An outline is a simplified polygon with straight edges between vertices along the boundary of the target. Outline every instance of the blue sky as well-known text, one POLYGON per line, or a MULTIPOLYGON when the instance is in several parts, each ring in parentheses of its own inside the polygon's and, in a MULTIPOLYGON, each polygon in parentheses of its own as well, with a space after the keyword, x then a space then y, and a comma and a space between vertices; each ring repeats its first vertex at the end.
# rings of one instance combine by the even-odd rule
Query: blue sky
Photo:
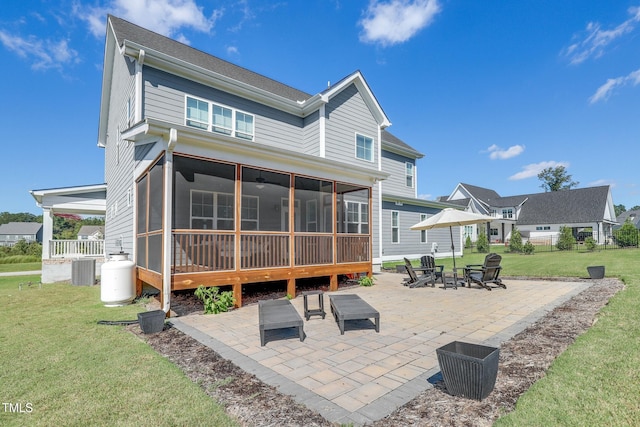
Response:
POLYGON ((542 191, 536 174, 543 168, 563 164, 580 187, 611 184, 614 204, 640 205, 640 175, 638 171, 640 124, 640 1, 567 0, 478 1, 474 0, 297 1, 111 0, 25 0, 4 4, 0 22, 0 120, 4 150, 0 172, 0 211, 41 213, 28 190, 103 183, 104 152, 97 145, 97 137, 106 13, 110 13, 314 95, 357 69, 361 71, 393 125, 388 130, 426 155, 418 164, 418 193, 428 199, 449 194, 459 181, 493 189, 504 196, 542 191))

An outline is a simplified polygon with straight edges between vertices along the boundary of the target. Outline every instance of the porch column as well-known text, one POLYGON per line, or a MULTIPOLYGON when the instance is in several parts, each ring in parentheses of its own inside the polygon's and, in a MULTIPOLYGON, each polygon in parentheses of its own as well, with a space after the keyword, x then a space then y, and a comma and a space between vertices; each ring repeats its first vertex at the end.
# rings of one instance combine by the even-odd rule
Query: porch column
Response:
POLYGON ((163 258, 162 267, 162 271, 163 289, 161 295, 162 310, 168 315, 170 310, 170 299, 172 279, 171 265, 172 261, 172 210, 173 170, 173 151, 177 142, 177 130, 172 128, 170 131, 165 158, 164 173, 163 217, 163 249, 162 254, 163 258))
POLYGON ((43 223, 42 260, 51 259, 50 252, 50 246, 53 239, 53 214, 49 208, 43 208, 43 223))

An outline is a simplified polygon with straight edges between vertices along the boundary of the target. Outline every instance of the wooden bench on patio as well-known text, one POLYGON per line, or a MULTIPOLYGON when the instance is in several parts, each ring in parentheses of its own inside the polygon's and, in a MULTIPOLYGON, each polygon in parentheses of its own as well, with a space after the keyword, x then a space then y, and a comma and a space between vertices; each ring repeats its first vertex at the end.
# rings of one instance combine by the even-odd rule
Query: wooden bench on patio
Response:
POLYGON ((269 330, 289 328, 296 327, 298 330, 300 341, 304 340, 303 320, 297 312, 289 300, 263 300, 259 302, 259 325, 261 346, 265 346, 265 332, 269 330))
POLYGON ((330 307, 335 319, 338 323, 341 335, 344 335, 345 320, 359 320, 374 319, 375 325, 375 329, 379 334, 380 316, 379 312, 358 296, 354 294, 348 294, 346 295, 330 295, 330 307))

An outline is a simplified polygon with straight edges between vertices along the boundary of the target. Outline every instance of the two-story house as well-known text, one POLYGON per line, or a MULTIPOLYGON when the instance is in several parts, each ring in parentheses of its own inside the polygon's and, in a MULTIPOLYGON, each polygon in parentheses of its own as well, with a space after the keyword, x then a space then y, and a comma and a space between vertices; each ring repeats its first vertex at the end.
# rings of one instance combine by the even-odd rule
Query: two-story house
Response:
POLYGON ((13 246, 18 242, 22 240, 28 243, 34 242, 38 242, 42 243, 43 231, 43 227, 41 223, 29 222, 12 222, 0 225, 0 246, 13 246))
POLYGON ((139 287, 143 282, 161 290, 163 309, 168 309, 170 290, 192 289, 200 285, 232 285, 237 304, 241 305, 243 284, 287 280, 287 292, 295 296, 295 279, 311 277, 329 277, 331 290, 337 288, 338 275, 372 273, 385 257, 426 252, 430 243, 422 232, 409 232, 409 226, 445 205, 416 199, 416 160, 423 155, 386 131, 390 122, 359 70, 313 96, 110 15, 107 24, 98 144, 105 149, 106 215, 105 237, 106 253, 123 250, 134 255, 139 287))

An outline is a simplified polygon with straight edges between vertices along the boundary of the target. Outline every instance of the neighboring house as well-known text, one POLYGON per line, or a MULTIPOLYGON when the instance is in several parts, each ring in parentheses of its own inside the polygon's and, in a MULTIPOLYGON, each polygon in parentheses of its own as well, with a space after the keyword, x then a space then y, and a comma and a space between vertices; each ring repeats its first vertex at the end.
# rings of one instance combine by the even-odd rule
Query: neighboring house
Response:
POLYGON ((83 225, 78 232, 77 236, 78 240, 104 240, 104 226, 90 225, 83 225))
POLYGON ((614 226, 614 230, 620 228, 627 220, 631 222, 637 229, 640 229, 640 210, 631 210, 623 212, 617 218, 618 225, 614 226))
POLYGON ((36 242, 42 243, 43 231, 43 227, 41 223, 29 222, 12 222, 0 225, 0 246, 14 246, 18 241, 23 240, 27 242, 27 243, 36 242))
MULTIPOLYGON (((512 229, 516 226, 524 237, 535 243, 536 239, 546 239, 557 236, 561 227, 570 227, 575 237, 580 240, 590 235, 599 243, 605 243, 611 236, 613 226, 617 224, 611 192, 609 186, 603 186, 502 197, 493 190, 462 183, 459 183, 449 196, 441 199, 471 211, 492 216, 497 219, 488 226, 487 232, 491 242, 505 242, 509 240, 512 229)), ((465 236, 470 235, 474 242, 477 238, 477 228, 465 227, 465 236)))
POLYGON ((427 253, 440 234, 409 232, 409 226, 449 205, 416 198, 416 161, 423 155, 385 130, 391 124, 359 70, 313 96, 113 16, 108 16, 98 142, 105 150, 106 213, 105 242, 107 253, 123 250, 133 255, 139 288, 143 282, 161 290, 162 308, 168 310, 170 290, 192 289, 200 285, 232 285, 237 304, 242 304, 242 284, 286 279, 288 293, 295 294, 295 279, 311 277, 329 277, 331 289, 337 289, 338 275, 372 273, 385 258, 427 253))

